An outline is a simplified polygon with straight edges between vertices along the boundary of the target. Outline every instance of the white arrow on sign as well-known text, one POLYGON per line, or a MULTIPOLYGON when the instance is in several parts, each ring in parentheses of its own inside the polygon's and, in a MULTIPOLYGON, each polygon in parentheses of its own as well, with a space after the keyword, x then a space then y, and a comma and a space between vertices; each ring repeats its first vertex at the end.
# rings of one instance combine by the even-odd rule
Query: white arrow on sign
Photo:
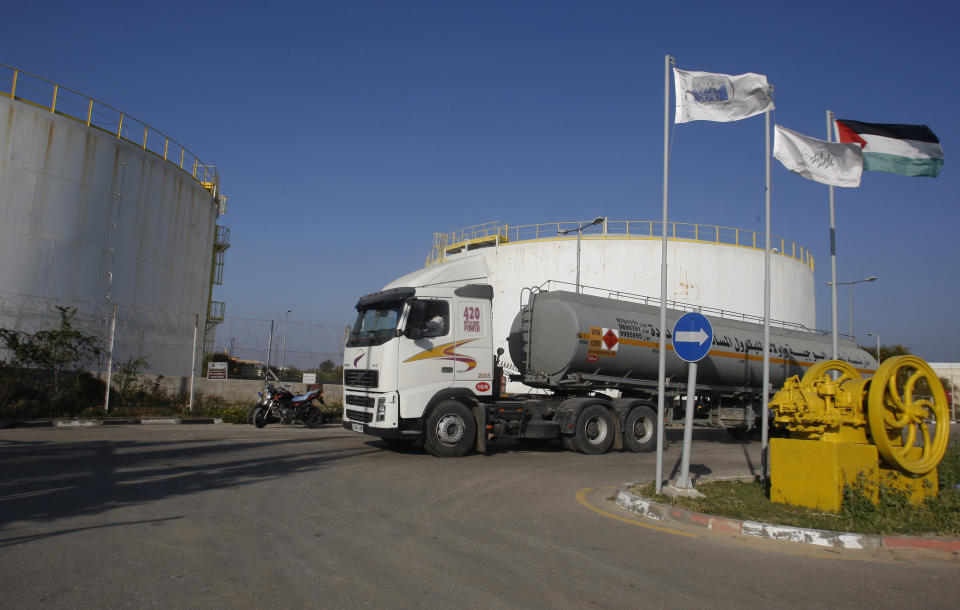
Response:
POLYGON ((677 331, 676 336, 676 341, 684 343, 696 343, 701 346, 710 336, 701 328, 696 331, 677 331))

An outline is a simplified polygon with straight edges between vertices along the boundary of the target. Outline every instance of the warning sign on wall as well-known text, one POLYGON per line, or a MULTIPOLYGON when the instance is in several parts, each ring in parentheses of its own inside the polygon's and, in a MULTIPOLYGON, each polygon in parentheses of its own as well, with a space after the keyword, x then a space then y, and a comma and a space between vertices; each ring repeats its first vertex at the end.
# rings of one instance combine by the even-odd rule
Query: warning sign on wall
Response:
POLYGON ((227 379, 228 367, 228 362, 208 362, 207 379, 227 379))

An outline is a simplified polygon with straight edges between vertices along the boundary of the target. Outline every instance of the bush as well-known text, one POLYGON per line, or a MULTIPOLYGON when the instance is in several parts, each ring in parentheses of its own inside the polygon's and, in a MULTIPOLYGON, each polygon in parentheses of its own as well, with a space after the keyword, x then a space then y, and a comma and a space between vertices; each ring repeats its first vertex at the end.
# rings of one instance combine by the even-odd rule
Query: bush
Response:
POLYGON ((240 424, 247 424, 247 415, 249 408, 248 406, 237 405, 235 406, 224 406, 213 408, 206 410, 205 414, 222 419, 223 423, 240 424))
POLYGON ((324 418, 324 421, 329 423, 340 422, 342 418, 343 407, 341 403, 337 402, 330 402, 319 406, 324 418))

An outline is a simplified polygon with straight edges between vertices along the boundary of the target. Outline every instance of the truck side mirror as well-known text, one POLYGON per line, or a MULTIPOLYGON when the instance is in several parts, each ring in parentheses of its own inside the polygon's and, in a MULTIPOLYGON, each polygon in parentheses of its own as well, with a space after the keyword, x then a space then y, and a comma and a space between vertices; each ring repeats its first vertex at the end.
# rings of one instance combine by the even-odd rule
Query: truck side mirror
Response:
POLYGON ((424 333, 424 329, 419 327, 415 327, 408 330, 407 335, 410 339, 414 340, 418 340, 423 338, 424 333))

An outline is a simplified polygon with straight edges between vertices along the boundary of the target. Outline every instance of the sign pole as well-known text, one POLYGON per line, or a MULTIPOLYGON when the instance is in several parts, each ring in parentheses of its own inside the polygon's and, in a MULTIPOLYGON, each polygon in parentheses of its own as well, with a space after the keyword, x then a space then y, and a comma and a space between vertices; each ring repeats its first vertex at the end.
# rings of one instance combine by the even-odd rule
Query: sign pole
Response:
POLYGON ((695 402, 694 398, 696 390, 697 362, 690 362, 688 366, 687 397, 684 430, 682 460, 680 474, 675 483, 676 487, 682 489, 692 489, 694 487, 689 475, 690 458, 692 439, 692 431, 695 402))
POLYGON ((688 497, 703 497, 695 489, 689 474, 690 457, 692 441, 692 433, 695 405, 697 370, 697 362, 707 356, 712 345, 713 331, 712 326, 708 319, 697 311, 683 314, 673 326, 672 341, 675 354, 683 360, 689 363, 688 370, 685 419, 682 456, 680 473, 676 480, 671 483, 666 493, 670 495, 682 495, 688 497))

